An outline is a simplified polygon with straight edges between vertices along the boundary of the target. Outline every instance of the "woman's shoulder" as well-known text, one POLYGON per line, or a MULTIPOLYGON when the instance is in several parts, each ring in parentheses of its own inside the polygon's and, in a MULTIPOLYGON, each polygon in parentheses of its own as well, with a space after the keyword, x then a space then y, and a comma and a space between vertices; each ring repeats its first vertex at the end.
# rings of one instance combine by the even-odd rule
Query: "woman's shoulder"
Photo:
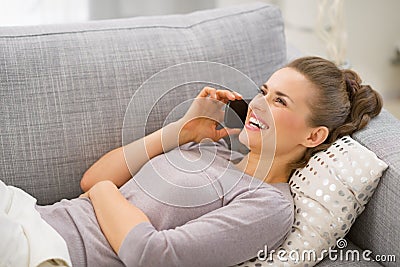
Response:
POLYGON ((294 206, 294 202, 293 197, 291 192, 289 183, 272 183, 268 185, 270 185, 274 187, 280 191, 289 202, 291 202, 294 206))
POLYGON ((294 208, 293 199, 290 194, 289 186, 284 183, 276 184, 270 184, 264 183, 255 190, 251 190, 243 191, 232 198, 230 202, 226 206, 227 209, 235 210, 235 214, 250 224, 257 225, 258 228, 267 231, 263 233, 271 233, 270 230, 274 229, 275 233, 279 233, 279 238, 282 238, 291 228, 294 218, 294 208))
POLYGON ((261 185, 256 188, 252 187, 251 187, 250 191, 253 192, 254 190, 254 197, 262 197, 268 199, 272 199, 270 198, 288 201, 293 203, 293 200, 290 189, 290 185, 287 183, 266 183, 261 181, 261 185))
POLYGON ((291 194, 290 185, 287 183, 273 183, 275 184, 266 183, 253 177, 248 178, 246 174, 242 178, 232 190, 225 195, 226 199, 226 205, 239 201, 246 200, 246 202, 250 204, 261 205, 273 203, 275 205, 290 206, 294 206, 293 198, 291 194))

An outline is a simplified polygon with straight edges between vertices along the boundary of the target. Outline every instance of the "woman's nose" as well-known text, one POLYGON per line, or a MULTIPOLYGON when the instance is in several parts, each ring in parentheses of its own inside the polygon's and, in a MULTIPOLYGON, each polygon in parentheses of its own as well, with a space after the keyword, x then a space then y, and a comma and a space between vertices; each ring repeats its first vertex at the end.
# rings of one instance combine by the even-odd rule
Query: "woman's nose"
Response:
POLYGON ((249 105, 251 109, 257 109, 263 111, 269 110, 269 101, 268 96, 260 96, 262 97, 257 97, 252 100, 249 105))

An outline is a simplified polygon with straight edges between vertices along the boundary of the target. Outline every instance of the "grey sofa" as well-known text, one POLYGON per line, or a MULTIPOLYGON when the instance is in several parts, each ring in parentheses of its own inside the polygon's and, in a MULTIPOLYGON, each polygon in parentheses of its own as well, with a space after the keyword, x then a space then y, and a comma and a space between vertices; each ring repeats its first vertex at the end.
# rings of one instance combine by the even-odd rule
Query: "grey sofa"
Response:
MULTIPOLYGON (((202 11, 184 15, 174 15, 91 22, 76 24, 0 28, 0 179, 7 183, 22 188, 37 198, 39 204, 51 204, 63 198, 75 198, 81 193, 79 183, 84 171, 106 152, 122 145, 122 125, 126 109, 132 96, 143 82, 154 74, 174 64, 195 61, 211 61, 225 64, 240 70, 259 85, 266 81, 273 71, 286 63, 287 57, 283 22, 279 9, 273 6, 258 3, 249 5, 202 11)), ((389 165, 373 197, 346 237, 349 249, 370 250, 376 255, 395 255, 400 262, 400 222, 400 121, 384 110, 366 129, 355 134, 354 138, 372 150, 389 165)), ((196 95, 198 89, 179 88, 160 99, 152 110, 147 125, 133 117, 132 129, 144 127, 148 133, 160 127, 169 111, 177 104, 196 95)), ((318 266, 396 266, 395 262, 373 262, 331 261, 326 259, 318 266)), ((137 116, 142 116, 142 110, 153 104, 154 96, 144 94, 134 110, 137 116)), ((250 89, 240 88, 240 92, 251 95, 250 89)), ((167 77, 173 81, 174 77, 167 77)))

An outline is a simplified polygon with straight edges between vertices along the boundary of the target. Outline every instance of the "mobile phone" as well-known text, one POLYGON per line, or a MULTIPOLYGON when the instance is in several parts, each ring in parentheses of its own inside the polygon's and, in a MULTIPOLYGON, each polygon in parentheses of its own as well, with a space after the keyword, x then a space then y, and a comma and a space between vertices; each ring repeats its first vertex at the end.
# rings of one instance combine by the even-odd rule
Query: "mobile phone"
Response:
POLYGON ((248 107, 249 102, 250 103, 251 99, 243 99, 241 100, 229 101, 226 105, 225 109, 224 122, 226 127, 231 128, 243 128, 246 119, 248 107))

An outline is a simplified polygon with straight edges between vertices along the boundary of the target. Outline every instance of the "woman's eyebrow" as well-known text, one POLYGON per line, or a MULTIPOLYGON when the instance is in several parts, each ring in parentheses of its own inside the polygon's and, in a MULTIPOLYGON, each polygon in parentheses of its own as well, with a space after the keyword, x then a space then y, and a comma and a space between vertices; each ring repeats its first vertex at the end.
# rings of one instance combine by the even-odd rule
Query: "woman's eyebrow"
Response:
MULTIPOLYGON (((276 95, 288 98, 293 104, 295 102, 287 95, 280 91, 275 91, 275 93, 276 95)), ((269 90, 268 86, 265 84, 263 84, 262 87, 263 87, 267 90, 269 90)))

